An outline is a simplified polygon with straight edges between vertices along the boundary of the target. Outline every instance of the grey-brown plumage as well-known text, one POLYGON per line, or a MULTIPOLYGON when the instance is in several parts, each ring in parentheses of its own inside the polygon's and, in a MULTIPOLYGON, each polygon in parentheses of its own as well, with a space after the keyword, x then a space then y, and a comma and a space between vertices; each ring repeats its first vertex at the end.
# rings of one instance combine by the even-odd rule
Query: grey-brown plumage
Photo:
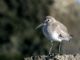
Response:
MULTIPOLYGON (((38 28, 42 26, 42 31, 45 37, 49 39, 51 42, 56 41, 62 42, 60 41, 64 40, 68 41, 72 38, 68 32, 68 30, 66 26, 60 22, 55 19, 54 17, 50 16, 46 16, 46 20, 43 20, 45 21, 36 28, 38 28)), ((51 46, 50 50, 53 48, 51 46)), ((52 45, 53 45, 53 44, 52 43, 52 45)), ((51 52, 52 51, 50 51, 50 52, 51 52)))
POLYGON ((46 19, 43 24, 42 29, 43 33, 48 39, 57 41, 61 42, 63 40, 67 40, 67 41, 71 39, 71 36, 69 34, 67 29, 65 25, 64 25, 60 22, 56 20, 56 19, 51 16, 47 16, 46 19))

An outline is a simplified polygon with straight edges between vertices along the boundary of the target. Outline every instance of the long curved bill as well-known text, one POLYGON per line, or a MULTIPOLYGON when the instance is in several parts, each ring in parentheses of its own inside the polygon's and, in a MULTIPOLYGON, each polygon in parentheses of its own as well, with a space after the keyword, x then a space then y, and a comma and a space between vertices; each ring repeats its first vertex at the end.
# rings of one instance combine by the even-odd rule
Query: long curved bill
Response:
POLYGON ((37 29, 43 26, 45 24, 42 23, 35 28, 36 29, 37 29))

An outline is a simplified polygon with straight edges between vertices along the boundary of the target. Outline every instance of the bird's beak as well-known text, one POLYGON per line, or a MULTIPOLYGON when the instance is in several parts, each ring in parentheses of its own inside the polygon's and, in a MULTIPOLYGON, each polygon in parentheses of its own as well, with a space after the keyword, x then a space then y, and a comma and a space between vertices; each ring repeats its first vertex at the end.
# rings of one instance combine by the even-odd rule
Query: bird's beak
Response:
POLYGON ((45 24, 42 23, 35 28, 36 29, 37 29, 43 26, 45 24))

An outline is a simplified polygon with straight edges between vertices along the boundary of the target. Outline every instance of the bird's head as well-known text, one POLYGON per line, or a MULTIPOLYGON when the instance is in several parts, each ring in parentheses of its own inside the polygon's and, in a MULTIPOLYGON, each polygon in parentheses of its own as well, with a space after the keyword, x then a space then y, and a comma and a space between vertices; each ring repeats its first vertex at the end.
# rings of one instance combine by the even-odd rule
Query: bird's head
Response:
POLYGON ((57 22, 56 21, 56 19, 51 16, 46 16, 45 20, 35 28, 37 29, 45 25, 49 25, 49 24, 57 22))
POLYGON ((46 20, 45 18, 44 23, 51 24, 51 23, 55 23, 56 21, 56 19, 54 17, 50 16, 46 16, 46 20))

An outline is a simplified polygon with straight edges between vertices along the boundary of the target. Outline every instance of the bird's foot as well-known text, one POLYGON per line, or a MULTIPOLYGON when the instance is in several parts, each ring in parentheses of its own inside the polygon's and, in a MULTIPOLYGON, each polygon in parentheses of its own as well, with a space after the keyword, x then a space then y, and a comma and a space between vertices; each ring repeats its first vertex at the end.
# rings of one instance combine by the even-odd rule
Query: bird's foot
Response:
POLYGON ((56 56, 57 54, 58 53, 53 53, 48 55, 50 58, 56 56))

